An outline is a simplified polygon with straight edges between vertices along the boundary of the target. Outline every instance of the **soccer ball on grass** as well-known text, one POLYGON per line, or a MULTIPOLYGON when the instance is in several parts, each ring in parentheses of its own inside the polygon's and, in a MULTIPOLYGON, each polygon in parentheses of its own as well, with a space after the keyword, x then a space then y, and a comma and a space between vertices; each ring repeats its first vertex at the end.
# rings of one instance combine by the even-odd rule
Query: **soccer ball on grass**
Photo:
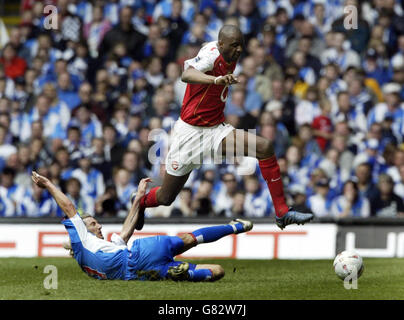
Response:
POLYGON ((343 280, 350 276, 351 278, 358 279, 362 275, 364 268, 362 257, 355 251, 348 250, 340 253, 335 257, 333 264, 335 273, 339 278, 343 280))

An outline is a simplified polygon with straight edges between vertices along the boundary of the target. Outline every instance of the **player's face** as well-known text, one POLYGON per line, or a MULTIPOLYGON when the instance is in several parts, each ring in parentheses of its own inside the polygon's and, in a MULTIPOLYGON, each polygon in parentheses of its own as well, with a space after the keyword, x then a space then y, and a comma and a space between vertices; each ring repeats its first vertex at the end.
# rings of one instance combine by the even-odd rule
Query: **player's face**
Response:
POLYGON ((221 41, 219 41, 219 48, 221 49, 221 53, 224 59, 229 63, 234 62, 238 60, 242 52, 243 52, 244 42, 243 38, 241 34, 236 34, 233 36, 231 36, 221 41))
POLYGON ((97 220, 92 217, 89 217, 84 219, 85 225, 86 223, 87 230, 94 234, 96 236, 101 239, 105 239, 104 238, 101 231, 102 227, 98 222, 97 220))

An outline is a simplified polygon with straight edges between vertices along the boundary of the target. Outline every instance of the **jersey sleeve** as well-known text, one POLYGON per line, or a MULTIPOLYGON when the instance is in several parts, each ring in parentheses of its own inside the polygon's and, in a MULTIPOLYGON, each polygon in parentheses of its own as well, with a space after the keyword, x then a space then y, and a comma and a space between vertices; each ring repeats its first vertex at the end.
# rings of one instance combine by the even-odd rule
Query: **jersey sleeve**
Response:
POLYGON ((66 218, 67 219, 62 220, 62 223, 65 227, 69 235, 72 244, 77 243, 84 243, 87 237, 88 233, 87 229, 79 214, 77 212, 76 215, 70 219, 66 218))
POLYGON ((127 244, 125 242, 118 234, 114 233, 113 233, 111 237, 111 242, 117 245, 122 246, 120 245, 126 246, 127 244))
POLYGON ((186 70, 191 66, 196 69, 204 73, 213 70, 215 61, 220 54, 215 44, 210 43, 201 48, 197 56, 184 62, 184 70, 186 70))

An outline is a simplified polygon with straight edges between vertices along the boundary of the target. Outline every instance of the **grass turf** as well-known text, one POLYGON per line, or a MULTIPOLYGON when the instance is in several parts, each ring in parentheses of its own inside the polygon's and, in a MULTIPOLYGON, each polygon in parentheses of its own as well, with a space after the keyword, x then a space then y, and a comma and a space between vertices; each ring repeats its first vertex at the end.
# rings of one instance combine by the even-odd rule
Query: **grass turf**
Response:
POLYGON ((293 299, 404 299, 404 259, 364 259, 365 267, 364 273, 358 282, 358 290, 348 290, 344 288, 343 281, 339 280, 334 273, 331 260, 227 260, 191 261, 195 263, 217 263, 222 265, 226 272, 225 277, 217 282, 192 283, 188 282, 156 281, 102 281, 91 278, 82 272, 74 259, 70 258, 1 258, 0 263, 2 274, 0 278, 0 299, 69 299, 82 300, 111 299, 116 300, 136 299, 147 300, 151 299, 168 300, 188 299, 197 300, 233 299, 242 300, 293 299), (53 265, 57 267, 58 275, 58 289, 45 289, 43 283, 46 276, 44 269, 46 265, 53 265))

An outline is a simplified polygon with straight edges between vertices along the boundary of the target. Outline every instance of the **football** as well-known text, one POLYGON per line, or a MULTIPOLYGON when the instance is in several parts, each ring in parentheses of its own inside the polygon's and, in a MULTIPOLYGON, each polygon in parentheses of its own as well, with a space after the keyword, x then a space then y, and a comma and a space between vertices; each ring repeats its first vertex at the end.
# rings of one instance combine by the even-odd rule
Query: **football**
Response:
POLYGON ((334 270, 336 274, 340 279, 345 280, 349 275, 353 279, 359 279, 363 272, 364 268, 363 260, 361 256, 355 251, 348 250, 340 253, 335 257, 333 264, 334 270))

